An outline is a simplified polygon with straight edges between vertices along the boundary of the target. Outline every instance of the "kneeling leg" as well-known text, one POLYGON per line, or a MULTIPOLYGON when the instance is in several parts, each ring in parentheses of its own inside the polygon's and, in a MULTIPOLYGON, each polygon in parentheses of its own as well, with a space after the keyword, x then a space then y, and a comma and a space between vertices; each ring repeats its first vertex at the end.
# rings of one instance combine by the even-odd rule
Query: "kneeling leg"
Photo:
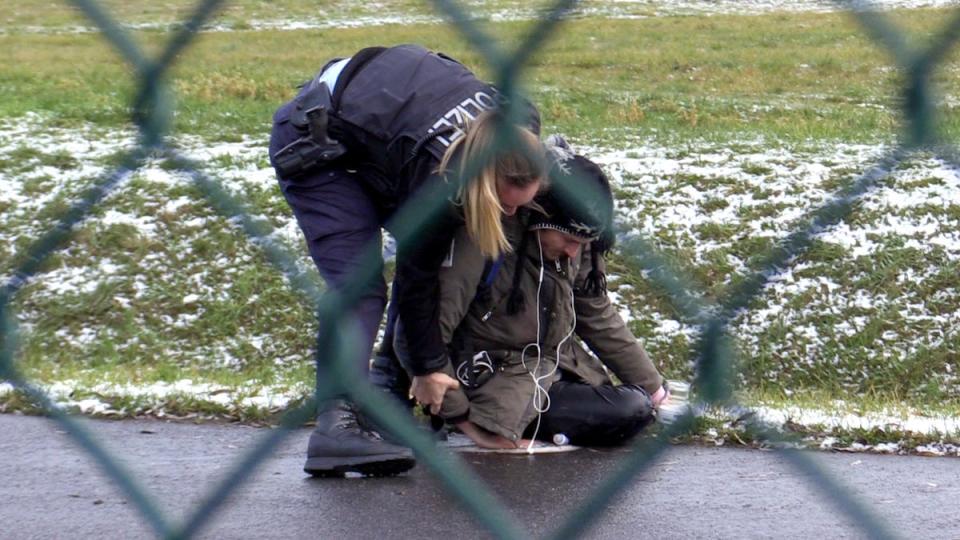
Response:
POLYGON ((549 389, 550 407, 542 416, 540 428, 537 434, 537 439, 550 440, 557 434, 564 434, 572 444, 584 446, 611 446, 624 443, 654 421, 654 410, 647 392, 637 385, 601 385, 596 387, 577 382, 558 381, 549 389))

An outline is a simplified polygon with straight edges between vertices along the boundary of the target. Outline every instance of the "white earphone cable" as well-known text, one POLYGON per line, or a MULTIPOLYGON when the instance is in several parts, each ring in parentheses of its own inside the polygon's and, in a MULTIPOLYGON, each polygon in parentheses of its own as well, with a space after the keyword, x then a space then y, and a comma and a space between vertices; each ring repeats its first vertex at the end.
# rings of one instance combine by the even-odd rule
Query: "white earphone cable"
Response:
POLYGON ((540 265, 536 301, 536 313, 537 325, 536 342, 527 345, 522 349, 521 360, 523 366, 531 377, 534 384, 533 406, 537 412, 536 424, 527 449, 528 453, 533 453, 533 445, 539 432, 542 414, 548 411, 550 407, 549 391, 540 383, 554 377, 559 367, 560 351, 564 343, 574 334, 576 325, 575 298, 571 287, 570 295, 571 311, 573 318, 573 323, 571 329, 557 345, 554 365, 548 373, 538 377, 536 374, 539 370, 543 359, 540 338, 541 327, 540 322, 540 295, 542 287, 545 268, 543 257, 542 245, 539 232, 537 232, 537 238, 540 265), (536 347, 537 361, 532 372, 526 363, 526 355, 529 347, 536 347))

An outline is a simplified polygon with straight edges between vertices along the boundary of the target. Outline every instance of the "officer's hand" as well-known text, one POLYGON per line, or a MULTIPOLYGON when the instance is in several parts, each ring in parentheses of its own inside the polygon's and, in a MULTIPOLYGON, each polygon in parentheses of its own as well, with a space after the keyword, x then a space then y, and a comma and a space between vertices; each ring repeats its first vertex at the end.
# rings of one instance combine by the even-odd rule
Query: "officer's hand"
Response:
POLYGON ((453 390, 459 388, 459 382, 442 372, 436 372, 421 376, 414 376, 411 387, 411 396, 419 403, 429 407, 430 412, 435 415, 439 414, 445 393, 449 390, 453 390))

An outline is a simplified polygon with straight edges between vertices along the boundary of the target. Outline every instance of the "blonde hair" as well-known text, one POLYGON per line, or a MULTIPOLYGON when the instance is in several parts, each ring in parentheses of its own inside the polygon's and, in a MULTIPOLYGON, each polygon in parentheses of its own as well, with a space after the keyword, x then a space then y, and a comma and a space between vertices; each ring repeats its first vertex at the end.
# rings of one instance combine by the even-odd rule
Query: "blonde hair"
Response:
POLYGON ((504 120, 495 110, 483 113, 467 127, 465 134, 452 143, 445 153, 438 169, 447 176, 450 164, 458 150, 462 150, 457 158, 458 162, 457 171, 461 184, 458 193, 458 202, 462 204, 467 232, 485 256, 495 258, 512 250, 505 234, 501 222, 503 210, 497 191, 497 181, 501 180, 509 185, 523 188, 537 182, 547 183, 546 153, 536 134, 525 128, 513 125, 506 127, 509 139, 498 143, 496 138, 504 120), (466 177, 467 167, 477 167, 476 160, 483 160, 478 173, 470 178, 466 177))

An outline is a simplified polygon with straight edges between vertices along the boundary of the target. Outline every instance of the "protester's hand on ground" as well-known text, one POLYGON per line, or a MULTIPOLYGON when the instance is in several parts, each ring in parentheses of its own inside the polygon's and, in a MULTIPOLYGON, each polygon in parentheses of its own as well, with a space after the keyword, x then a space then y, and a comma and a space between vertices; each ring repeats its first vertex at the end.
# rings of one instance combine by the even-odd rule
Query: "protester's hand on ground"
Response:
POLYGON ((654 407, 657 408, 668 403, 670 396, 669 392, 665 386, 661 386, 655 393, 651 395, 651 401, 654 407))
POLYGON ((435 415, 439 414, 445 393, 449 390, 453 390, 459 388, 459 383, 451 377, 441 372, 435 372, 427 375, 419 376, 414 376, 411 387, 411 394, 416 401, 424 406, 428 406, 431 413, 435 415))
POLYGON ((500 435, 492 433, 468 421, 457 423, 457 427, 466 435, 479 447, 489 449, 512 449, 521 448, 529 445, 529 440, 512 441, 500 435))

